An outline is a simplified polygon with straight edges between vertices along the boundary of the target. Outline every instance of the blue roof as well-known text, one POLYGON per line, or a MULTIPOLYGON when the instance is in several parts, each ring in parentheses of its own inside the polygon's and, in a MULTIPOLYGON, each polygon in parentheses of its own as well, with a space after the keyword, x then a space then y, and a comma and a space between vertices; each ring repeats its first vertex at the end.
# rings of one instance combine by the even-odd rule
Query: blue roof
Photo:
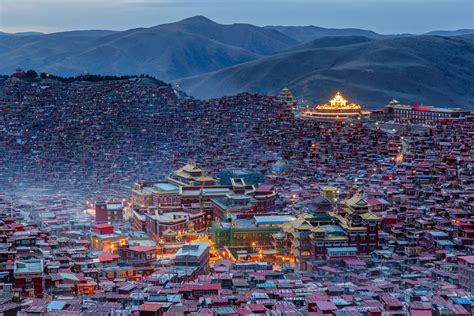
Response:
POLYGON ((294 216, 288 215, 275 215, 273 216, 254 216, 255 222, 258 225, 274 225, 283 224, 288 222, 293 221, 296 219, 294 216))
POLYGON ((440 231, 432 231, 428 232, 433 236, 438 237, 444 237, 448 236, 448 234, 444 232, 440 231))
POLYGON ((66 302, 62 301, 51 301, 47 306, 48 311, 55 310, 61 310, 66 306, 66 302))
POLYGON ((234 174, 237 175, 242 175, 251 174, 252 172, 248 170, 242 169, 236 169, 238 170, 234 170, 234 174))
POLYGON ((454 243, 448 240, 437 240, 436 243, 440 244, 438 245, 447 246, 452 246, 453 244, 454 243))
POLYGON ((471 300, 467 299, 468 298, 458 297, 451 297, 451 299, 454 303, 464 305, 470 305, 472 303, 471 300))
POLYGON ((160 191, 163 192, 177 191, 179 190, 178 186, 174 185, 170 183, 158 183, 154 185, 154 189, 155 188, 160 191))
POLYGON ((183 247, 179 249, 175 256, 177 258, 181 256, 188 256, 199 257, 209 246, 209 244, 205 242, 194 242, 190 244, 183 245, 183 247))
POLYGON ((266 283, 261 283, 256 285, 258 289, 259 288, 266 288, 275 289, 276 287, 276 285, 272 282, 264 282, 266 283))
POLYGON ((325 229, 327 233, 336 233, 345 234, 344 230, 339 226, 337 225, 322 225, 321 227, 325 229))
POLYGON ((228 188, 204 188, 203 191, 203 193, 229 193, 232 191, 228 188))
POLYGON ((357 248, 355 247, 336 247, 338 248, 333 247, 331 248, 327 248, 327 251, 330 252, 357 252, 357 248))

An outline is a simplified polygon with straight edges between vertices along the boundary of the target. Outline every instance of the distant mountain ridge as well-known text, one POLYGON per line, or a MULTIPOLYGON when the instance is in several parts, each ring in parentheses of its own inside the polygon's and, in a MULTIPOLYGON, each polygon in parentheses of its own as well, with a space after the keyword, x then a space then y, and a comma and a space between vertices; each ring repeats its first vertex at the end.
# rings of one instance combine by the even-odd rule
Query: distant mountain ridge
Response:
POLYGON ((256 59, 300 43, 295 40, 277 31, 246 24, 220 25, 200 15, 174 23, 164 24, 149 28, 138 28, 125 31, 74 31, 24 37, 12 36, 0 37, 0 73, 10 73, 17 67, 30 68, 66 76, 71 76, 89 72, 111 75, 125 75, 145 73, 167 80, 190 76, 220 69, 229 66, 256 59))
POLYGON ((0 30, 0 36, 31 36, 40 35, 44 35, 44 33, 40 32, 25 32, 9 33, 1 32, 0 30))
POLYGON ((225 44, 245 49, 254 53, 263 55, 270 54, 281 49, 298 44, 298 41, 277 31, 259 27, 253 25, 238 23, 230 25, 219 24, 203 16, 196 16, 178 22, 167 24, 163 24, 152 28, 155 29, 165 29, 184 32, 202 36, 225 44))
POLYGON ((341 29, 325 28, 314 26, 310 26, 266 26, 266 28, 278 31, 302 43, 314 40, 318 38, 326 37, 347 36, 361 36, 369 38, 381 38, 385 36, 372 31, 353 28, 345 28, 341 29))
POLYGON ((473 35, 474 33, 474 29, 458 29, 460 30, 449 31, 445 31, 441 30, 437 31, 433 31, 423 34, 425 35, 429 35, 448 36, 452 36, 469 35, 473 35))
POLYGON ((308 42, 299 45, 293 46, 281 52, 286 52, 302 50, 309 49, 321 48, 334 47, 338 47, 357 44, 372 41, 376 39, 361 36, 330 36, 326 37, 318 38, 308 42))
POLYGON ((387 98, 396 97, 407 102, 425 100, 449 106, 459 105, 470 100, 471 93, 466 80, 472 80, 469 73, 471 62, 463 55, 471 53, 472 45, 466 38, 461 39, 447 36, 474 33, 474 30, 436 31, 427 33, 434 36, 417 36, 409 34, 380 34, 372 31, 352 28, 337 29, 312 26, 273 26, 259 27, 254 25, 239 23, 227 25, 217 23, 203 16, 195 16, 178 22, 121 31, 98 30, 72 31, 47 34, 28 32, 14 34, 0 33, 0 74, 12 74, 17 67, 51 73, 60 76, 75 76, 87 73, 122 76, 126 75, 147 74, 163 80, 176 82, 188 94, 201 97, 206 97, 248 91, 275 93, 284 86, 290 86, 298 96, 315 100, 325 97, 328 90, 343 88, 370 106, 387 98), (434 53, 423 49, 429 42, 431 50, 439 52, 437 59, 429 59, 434 53), (422 74, 416 81, 410 77, 422 74), (466 67, 460 68, 459 63, 465 63, 466 67), (387 82, 392 75, 394 82, 387 82), (456 74, 450 69, 458 69, 456 74))

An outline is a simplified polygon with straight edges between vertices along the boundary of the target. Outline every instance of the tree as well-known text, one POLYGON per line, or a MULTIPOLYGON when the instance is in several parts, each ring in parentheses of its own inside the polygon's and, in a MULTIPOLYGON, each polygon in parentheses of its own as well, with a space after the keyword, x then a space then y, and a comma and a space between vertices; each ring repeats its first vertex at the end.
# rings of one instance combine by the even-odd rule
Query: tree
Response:
POLYGON ((31 78, 37 78, 38 76, 37 72, 33 70, 28 70, 26 73, 26 77, 31 78))

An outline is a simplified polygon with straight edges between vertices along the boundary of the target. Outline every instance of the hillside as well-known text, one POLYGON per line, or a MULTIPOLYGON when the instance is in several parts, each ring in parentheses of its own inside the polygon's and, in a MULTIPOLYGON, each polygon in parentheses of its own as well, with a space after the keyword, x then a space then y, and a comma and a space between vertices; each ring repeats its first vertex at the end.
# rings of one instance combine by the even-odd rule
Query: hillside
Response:
POLYGON ((12 73, 17 67, 28 68, 69 76, 90 72, 111 75, 123 75, 144 73, 168 80, 204 73, 259 58, 266 54, 285 49, 298 43, 296 41, 276 31, 245 24, 222 25, 198 16, 175 23, 159 25, 154 27, 133 29, 121 32, 105 31, 79 31, 30 36, 0 36, 0 73, 12 73))
MULTIPOLYGON (((460 68, 457 58, 468 66, 473 64, 465 55, 470 52, 471 46, 467 39, 445 39, 427 36, 399 35, 382 35, 369 30, 350 28, 338 29, 313 26, 271 26, 263 27, 240 23, 226 25, 217 23, 202 16, 196 16, 174 23, 162 24, 147 28, 137 28, 124 31, 95 30, 73 31, 46 34, 30 32, 12 34, 0 33, 0 74, 11 74, 19 67, 62 76, 75 76, 88 73, 121 76, 126 75, 145 74, 168 81, 175 81, 191 95, 203 97, 243 92, 247 90, 274 94, 283 86, 290 85, 300 97, 324 100, 331 89, 344 88, 370 105, 393 97, 412 102, 427 101, 445 105, 465 103, 471 94, 467 84, 472 77, 464 68, 460 68), (451 55, 450 48, 455 44, 457 55, 451 55), (448 91, 443 86, 452 83, 454 87, 448 91), (466 48, 462 53, 459 46, 461 41, 466 48), (418 73, 427 74, 418 80, 418 73)), ((473 30, 433 31, 439 35, 467 34, 473 30)))
POLYGON ((446 31, 442 30, 429 32, 424 34, 425 35, 429 35, 448 36, 455 36, 466 35, 470 35, 474 34, 474 29, 461 29, 457 30, 451 31, 446 31))
POLYGON ((302 43, 307 42, 314 40, 318 38, 326 37, 343 36, 361 36, 369 38, 381 38, 384 36, 373 31, 354 28, 343 28, 339 29, 333 28, 325 28, 311 25, 309 26, 265 26, 269 29, 275 30, 302 43))
POLYGON ((178 81, 179 87, 188 93, 197 97, 215 97, 234 94, 245 91, 275 94, 284 86, 289 87, 297 97, 307 99, 312 103, 326 101, 336 90, 340 90, 352 100, 364 104, 369 107, 377 107, 394 98, 406 103, 423 103, 432 105, 452 107, 457 106, 474 107, 474 36, 452 37, 424 36, 413 36, 373 41, 347 46, 309 49, 283 53, 224 69, 216 72, 178 81))
POLYGON ((323 48, 334 47, 338 47, 357 44, 372 41, 376 39, 374 39, 362 36, 330 36, 328 37, 318 38, 314 40, 298 45, 293 46, 287 49, 280 52, 280 53, 285 52, 304 50, 310 49, 323 48))
POLYGON ((174 23, 160 25, 152 29, 159 30, 165 29, 171 31, 184 32, 205 37, 224 44, 241 48, 260 55, 267 55, 300 43, 298 41, 279 32, 274 30, 255 26, 254 25, 238 23, 230 25, 219 24, 202 16, 197 16, 174 23))

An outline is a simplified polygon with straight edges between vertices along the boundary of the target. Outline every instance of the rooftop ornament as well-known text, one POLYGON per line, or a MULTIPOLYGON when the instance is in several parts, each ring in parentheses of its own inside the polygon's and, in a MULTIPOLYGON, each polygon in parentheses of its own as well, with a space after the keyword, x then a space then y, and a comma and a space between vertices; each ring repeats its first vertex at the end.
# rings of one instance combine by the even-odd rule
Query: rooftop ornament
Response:
POLYGON ((339 93, 341 92, 337 92, 334 98, 333 98, 329 100, 329 104, 325 104, 317 105, 315 108, 319 111, 348 111, 346 110, 353 111, 361 111, 362 107, 358 104, 354 103, 348 103, 348 101, 339 93))

